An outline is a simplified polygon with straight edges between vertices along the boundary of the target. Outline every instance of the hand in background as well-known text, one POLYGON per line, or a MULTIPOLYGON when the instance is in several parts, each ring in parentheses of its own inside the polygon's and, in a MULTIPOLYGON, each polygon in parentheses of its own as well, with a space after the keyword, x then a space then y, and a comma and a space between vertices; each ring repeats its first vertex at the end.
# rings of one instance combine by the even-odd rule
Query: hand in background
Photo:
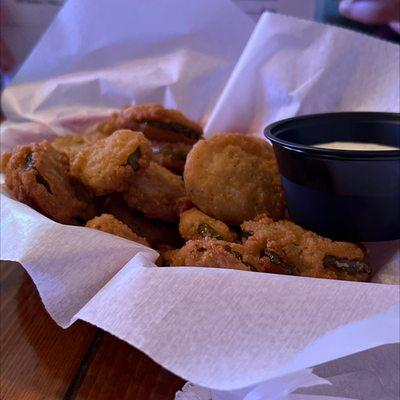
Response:
POLYGON ((339 6, 339 10, 342 15, 350 19, 366 24, 387 24, 398 33, 400 33, 400 0, 342 0, 339 6))

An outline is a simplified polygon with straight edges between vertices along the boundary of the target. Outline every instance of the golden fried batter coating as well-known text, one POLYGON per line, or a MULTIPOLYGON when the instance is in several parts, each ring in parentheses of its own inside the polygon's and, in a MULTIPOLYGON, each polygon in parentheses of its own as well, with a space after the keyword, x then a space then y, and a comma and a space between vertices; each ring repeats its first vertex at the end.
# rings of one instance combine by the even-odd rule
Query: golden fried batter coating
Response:
POLYGON ((263 267, 259 263, 257 258, 248 253, 243 245, 209 238, 198 240, 191 240, 187 242, 185 246, 180 249, 167 251, 162 254, 167 263, 172 266, 194 266, 235 269, 249 271, 262 271, 263 267))
POLYGON ((108 233, 119 236, 126 239, 131 240, 149 247, 149 244, 146 239, 138 235, 134 232, 126 225, 112 215, 108 214, 103 214, 100 216, 98 216, 90 220, 86 223, 86 227, 99 230, 108 233))
POLYGON ((184 189, 182 178, 154 162, 150 162, 149 167, 137 175, 131 180, 129 190, 124 193, 124 197, 129 207, 136 209, 140 211, 147 216, 153 218, 158 218, 167 221, 176 221, 178 216, 177 213, 178 200, 186 195, 184 189))
POLYGON ((185 117, 180 111, 172 109, 165 109, 161 104, 142 104, 138 105, 125 107, 121 112, 112 114, 108 120, 99 125, 98 131, 108 135, 119 129, 130 129, 143 132, 146 137, 153 140, 171 142, 178 142, 193 143, 202 137, 203 131, 201 126, 185 117))
POLYGON ((112 194, 101 211, 111 214, 128 226, 139 235, 146 238, 152 248, 157 249, 168 247, 173 248, 181 247, 184 243, 179 233, 177 224, 147 217, 138 211, 129 209, 121 194, 112 194))
POLYGON ((241 227, 245 237, 244 247, 251 253, 265 259, 269 259, 289 271, 296 275, 333 279, 364 281, 369 278, 371 271, 365 260, 365 254, 361 247, 353 243, 333 241, 306 230, 290 221, 283 220, 275 222, 265 215, 260 215, 253 221, 244 222, 241 227))
POLYGON ((229 242, 233 242, 237 239, 235 233, 231 232, 228 226, 222 222, 212 218, 195 208, 193 208, 184 212, 180 215, 179 230, 182 236, 185 240, 202 239, 206 237, 209 237, 229 242))
POLYGON ((194 208, 194 206, 190 199, 185 195, 185 196, 178 199, 177 204, 177 214, 179 215, 186 211, 192 209, 190 208, 194 208))
POLYGON ((210 139, 200 141, 194 145, 187 158, 184 173, 184 179, 187 195, 196 206, 205 213, 230 225, 239 225, 244 221, 252 218, 261 213, 266 213, 275 219, 281 219, 284 213, 284 201, 277 164, 272 150, 268 143, 261 139, 240 134, 229 133, 216 135, 210 139))
POLYGON ((134 176, 141 172, 148 167, 152 154, 151 143, 139 132, 135 132, 128 130, 120 130, 115 132, 110 136, 85 146, 76 154, 71 163, 71 174, 78 179, 98 196, 108 194, 115 191, 120 192, 127 190, 134 176))
POLYGON ((60 223, 73 224, 79 224, 94 216, 94 209, 87 194, 83 191, 81 187, 69 177, 69 161, 66 155, 57 151, 46 141, 14 148, 12 152, 4 154, 2 162, 6 185, 18 200, 27 204, 60 223))
POLYGON ((153 160, 164 167, 177 174, 182 175, 184 170, 185 163, 187 155, 193 146, 189 144, 176 142, 176 143, 161 142, 153 141, 153 160))
POLYGON ((59 136, 54 139, 50 144, 57 150, 66 153, 71 160, 75 155, 81 150, 84 145, 93 143, 100 139, 104 138, 106 136, 96 133, 98 134, 86 135, 80 135, 80 134, 64 136, 59 136))
POLYGON ((0 167, 0 171, 1 173, 5 173, 6 169, 8 163, 10 158, 11 158, 12 153, 8 152, 4 152, 1 157, 0 167))

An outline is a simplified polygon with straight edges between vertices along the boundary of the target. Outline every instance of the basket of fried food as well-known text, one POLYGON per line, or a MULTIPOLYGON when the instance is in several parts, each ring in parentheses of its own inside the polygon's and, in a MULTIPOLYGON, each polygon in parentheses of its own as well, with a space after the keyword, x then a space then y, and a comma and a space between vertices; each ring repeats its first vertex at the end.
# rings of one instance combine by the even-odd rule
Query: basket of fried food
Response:
POLYGON ((276 161, 272 148, 268 142, 259 138, 238 133, 219 133, 205 141, 201 126, 183 115, 180 111, 165 108, 157 104, 141 104, 127 107, 113 114, 96 128, 96 132, 85 135, 77 134, 17 147, 2 156, 1 167, 5 177, 5 185, 17 199, 59 223, 85 226, 125 238, 155 249, 161 254, 157 266, 178 267, 182 266, 224 268, 255 272, 358 281, 367 281, 371 275, 364 248, 359 244, 335 241, 322 237, 295 224, 288 219, 276 161))

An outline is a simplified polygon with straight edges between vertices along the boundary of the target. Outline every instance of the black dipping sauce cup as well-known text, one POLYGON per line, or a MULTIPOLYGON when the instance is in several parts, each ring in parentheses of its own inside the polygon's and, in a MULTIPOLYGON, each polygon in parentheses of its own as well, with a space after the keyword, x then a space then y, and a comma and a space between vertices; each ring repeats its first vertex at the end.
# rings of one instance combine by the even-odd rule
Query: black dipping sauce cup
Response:
POLYGON ((369 151, 359 150, 340 150, 317 148, 312 145, 331 142, 364 142, 400 147, 400 114, 371 112, 350 112, 342 113, 317 114, 286 119, 269 125, 265 130, 266 137, 272 142, 279 165, 282 183, 291 219, 303 227, 318 233, 323 236, 338 240, 359 241, 384 241, 400 239, 400 150, 369 151))

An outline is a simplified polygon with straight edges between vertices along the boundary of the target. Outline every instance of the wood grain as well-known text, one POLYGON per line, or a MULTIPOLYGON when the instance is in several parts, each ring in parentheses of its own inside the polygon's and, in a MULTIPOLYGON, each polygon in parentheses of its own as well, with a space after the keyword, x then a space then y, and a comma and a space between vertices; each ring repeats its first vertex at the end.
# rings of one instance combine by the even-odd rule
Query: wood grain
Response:
POLYGON ((144 354, 116 338, 108 334, 106 334, 86 374, 85 378, 76 394, 76 399, 81 400, 96 399, 100 400, 117 399, 130 399, 163 400, 174 399, 174 394, 183 387, 184 381, 159 366, 144 354))
POLYGON ((0 282, 1 286, 0 297, 1 302, 0 313, 1 328, 0 341, 1 366, 0 377, 1 381, 0 398, 6 400, 62 399, 68 386, 74 375, 81 361, 83 356, 93 339, 96 328, 80 321, 68 330, 64 330, 56 325, 47 314, 40 300, 35 287, 25 271, 16 263, 2 262, 0 268, 0 282))
POLYGON ((173 399, 175 392, 183 386, 184 381, 159 366, 144 354, 114 337, 84 322, 78 322, 65 331, 51 320, 44 308, 34 285, 22 267, 15 263, 1 261, 0 274, 0 400, 36 400, 40 399, 83 400, 123 400, 127 399, 144 400, 164 400, 173 399))

